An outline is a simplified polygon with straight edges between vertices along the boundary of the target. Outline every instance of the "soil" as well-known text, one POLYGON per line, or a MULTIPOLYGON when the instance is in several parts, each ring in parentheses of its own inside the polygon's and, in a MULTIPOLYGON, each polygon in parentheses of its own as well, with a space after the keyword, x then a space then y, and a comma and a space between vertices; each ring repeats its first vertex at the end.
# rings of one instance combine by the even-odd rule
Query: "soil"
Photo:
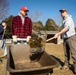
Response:
POLYGON ((16 62, 15 67, 15 69, 19 70, 28 69, 37 68, 42 66, 37 62, 25 61, 18 61, 20 62, 16 62))

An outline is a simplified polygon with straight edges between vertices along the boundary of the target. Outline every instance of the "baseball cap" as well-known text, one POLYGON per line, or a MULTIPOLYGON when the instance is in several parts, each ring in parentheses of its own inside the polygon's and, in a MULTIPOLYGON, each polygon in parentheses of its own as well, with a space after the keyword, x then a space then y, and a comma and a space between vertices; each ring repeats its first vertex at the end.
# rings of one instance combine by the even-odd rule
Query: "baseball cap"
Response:
POLYGON ((66 10, 66 12, 68 11, 64 8, 63 8, 58 11, 60 12, 65 12, 66 10))
POLYGON ((30 11, 26 8, 28 7, 23 6, 19 9, 21 10, 29 12, 30 11))

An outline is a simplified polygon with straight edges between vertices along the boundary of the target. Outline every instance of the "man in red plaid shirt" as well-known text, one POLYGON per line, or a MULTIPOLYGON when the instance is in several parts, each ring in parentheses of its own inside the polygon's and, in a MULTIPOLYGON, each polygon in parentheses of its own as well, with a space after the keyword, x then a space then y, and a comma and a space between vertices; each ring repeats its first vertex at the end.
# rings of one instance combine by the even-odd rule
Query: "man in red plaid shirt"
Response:
POLYGON ((18 38, 27 38, 27 36, 31 36, 32 30, 32 22, 30 18, 28 17, 27 16, 27 12, 29 12, 29 10, 24 6, 22 7, 21 8, 19 14, 17 16, 13 17, 12 22, 12 35, 18 38))

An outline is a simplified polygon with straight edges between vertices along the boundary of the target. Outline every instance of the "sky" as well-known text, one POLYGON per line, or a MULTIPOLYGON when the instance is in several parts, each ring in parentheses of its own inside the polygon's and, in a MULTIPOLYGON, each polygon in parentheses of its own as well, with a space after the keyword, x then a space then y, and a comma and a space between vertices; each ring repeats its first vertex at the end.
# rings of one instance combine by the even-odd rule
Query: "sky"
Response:
POLYGON ((76 0, 8 0, 9 2, 9 15, 13 15, 14 16, 18 15, 19 12, 21 7, 24 6, 26 6, 28 9, 29 10, 28 15, 30 18, 30 14, 34 14, 33 15, 37 12, 41 13, 40 18, 39 16, 38 20, 42 21, 42 22, 44 25, 46 21, 48 21, 46 20, 50 18, 53 19, 58 25, 60 18, 60 14, 59 10, 63 8, 66 8, 69 14, 73 16, 72 17, 75 23, 75 24, 76 27, 76 22, 75 22, 76 20, 76 9, 75 11, 76 7, 76 0))

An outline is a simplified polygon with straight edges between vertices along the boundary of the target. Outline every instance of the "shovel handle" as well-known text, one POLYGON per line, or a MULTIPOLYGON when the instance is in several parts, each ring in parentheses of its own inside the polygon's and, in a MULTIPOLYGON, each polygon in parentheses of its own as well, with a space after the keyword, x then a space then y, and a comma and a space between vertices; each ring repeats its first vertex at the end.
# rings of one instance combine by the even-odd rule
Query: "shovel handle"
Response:
POLYGON ((51 40, 56 39, 53 37, 48 39, 45 41, 47 42, 51 40))

